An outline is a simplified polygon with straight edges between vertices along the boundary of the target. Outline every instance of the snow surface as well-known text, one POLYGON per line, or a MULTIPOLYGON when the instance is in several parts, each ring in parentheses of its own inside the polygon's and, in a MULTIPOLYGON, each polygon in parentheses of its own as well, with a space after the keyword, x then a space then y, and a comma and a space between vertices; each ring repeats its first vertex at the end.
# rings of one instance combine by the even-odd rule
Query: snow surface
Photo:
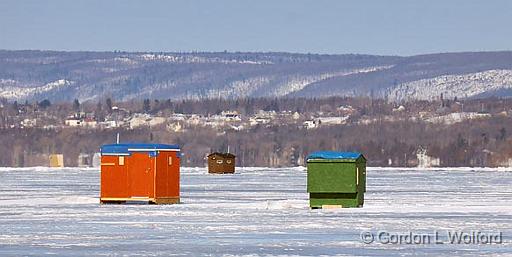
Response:
POLYGON ((382 256, 401 255, 465 255, 470 256, 483 254, 509 256, 512 252, 512 171, 508 168, 493 169, 467 168, 448 169, 444 168, 417 169, 369 168, 364 208, 319 210, 309 210, 306 189, 306 173, 304 168, 239 168, 235 175, 219 175, 207 174, 205 168, 182 168, 182 205, 149 205, 143 204, 99 205, 99 171, 95 169, 69 168, 59 169, 38 167, 34 168, 0 168, 0 255, 67 255, 80 256, 113 255, 210 255, 303 255, 315 256, 322 255, 378 255, 382 256), (454 245, 450 244, 412 245, 363 244, 359 239, 361 231, 383 231, 406 233, 411 230, 415 233, 454 230, 477 230, 504 233, 504 243, 489 245, 454 245))

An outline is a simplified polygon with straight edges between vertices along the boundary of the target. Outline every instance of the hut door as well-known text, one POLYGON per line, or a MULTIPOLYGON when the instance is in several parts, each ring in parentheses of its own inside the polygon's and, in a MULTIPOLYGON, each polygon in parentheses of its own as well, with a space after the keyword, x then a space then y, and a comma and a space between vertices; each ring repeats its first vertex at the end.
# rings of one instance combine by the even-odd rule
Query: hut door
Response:
POLYGON ((148 153, 135 153, 131 156, 128 169, 130 178, 129 180, 131 197, 150 197, 150 184, 151 186, 153 176, 154 158, 150 157, 148 153))

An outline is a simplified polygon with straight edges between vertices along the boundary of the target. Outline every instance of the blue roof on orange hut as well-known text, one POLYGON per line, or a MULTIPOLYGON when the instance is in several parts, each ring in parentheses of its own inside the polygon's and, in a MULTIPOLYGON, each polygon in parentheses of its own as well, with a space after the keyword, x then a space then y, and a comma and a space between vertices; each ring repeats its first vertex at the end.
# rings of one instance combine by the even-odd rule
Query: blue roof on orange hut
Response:
POLYGON ((103 145, 100 150, 102 154, 129 154, 130 152, 151 151, 157 151, 161 150, 163 151, 168 150, 172 150, 179 151, 180 149, 178 145, 157 144, 145 143, 125 143, 121 144, 113 144, 103 145))

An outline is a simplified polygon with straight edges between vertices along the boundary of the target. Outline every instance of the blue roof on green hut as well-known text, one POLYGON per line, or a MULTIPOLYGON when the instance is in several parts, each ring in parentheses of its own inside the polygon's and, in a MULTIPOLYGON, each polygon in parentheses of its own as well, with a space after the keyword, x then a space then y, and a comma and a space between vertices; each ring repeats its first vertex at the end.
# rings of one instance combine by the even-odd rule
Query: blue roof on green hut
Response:
POLYGON ((318 151, 310 154, 307 158, 308 160, 313 159, 344 159, 355 160, 360 158, 361 157, 365 158, 364 157, 361 153, 357 152, 347 152, 327 151, 318 151))

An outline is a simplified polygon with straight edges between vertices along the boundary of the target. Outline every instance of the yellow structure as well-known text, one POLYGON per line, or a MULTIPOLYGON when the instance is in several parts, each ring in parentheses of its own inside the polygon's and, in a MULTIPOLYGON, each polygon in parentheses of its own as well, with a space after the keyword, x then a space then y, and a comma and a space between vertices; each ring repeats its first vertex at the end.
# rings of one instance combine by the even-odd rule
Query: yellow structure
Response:
POLYGON ((64 167, 63 154, 50 154, 49 159, 49 166, 52 167, 64 167))

